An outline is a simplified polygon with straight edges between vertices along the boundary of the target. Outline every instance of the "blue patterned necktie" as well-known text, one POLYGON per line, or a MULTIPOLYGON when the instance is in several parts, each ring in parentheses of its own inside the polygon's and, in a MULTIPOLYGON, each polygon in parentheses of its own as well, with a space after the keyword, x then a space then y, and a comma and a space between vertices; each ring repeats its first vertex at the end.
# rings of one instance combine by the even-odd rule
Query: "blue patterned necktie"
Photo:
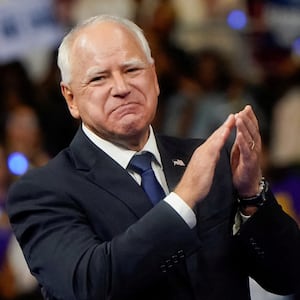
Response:
POLYGON ((141 185, 144 190, 149 197, 151 201, 155 206, 158 202, 165 197, 165 193, 162 188, 157 179, 151 166, 152 158, 153 160, 153 155, 149 152, 143 152, 145 153, 134 155, 129 164, 129 168, 134 171, 141 175, 141 185))

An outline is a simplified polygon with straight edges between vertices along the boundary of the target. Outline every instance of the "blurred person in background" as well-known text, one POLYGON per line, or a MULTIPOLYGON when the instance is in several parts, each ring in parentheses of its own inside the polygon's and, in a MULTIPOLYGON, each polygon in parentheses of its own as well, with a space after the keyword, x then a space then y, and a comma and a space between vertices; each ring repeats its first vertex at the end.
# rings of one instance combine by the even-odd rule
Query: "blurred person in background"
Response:
MULTIPOLYGON (((177 131, 181 132, 182 136, 190 137, 196 132, 201 136, 206 137, 214 131, 224 120, 220 121, 216 121, 212 113, 214 108, 220 101, 225 103, 224 94, 229 82, 230 75, 222 56, 216 51, 211 49, 209 50, 199 51, 199 53, 195 54, 192 63, 191 77, 194 79, 198 86, 197 93, 193 98, 193 101, 189 101, 184 97, 175 98, 171 97, 168 104, 169 117, 166 117, 166 124, 167 128, 165 132, 168 134, 173 134, 178 135, 177 131), (191 106, 188 110, 182 109, 186 106, 191 106), (172 132, 172 126, 179 128, 172 132), (186 130, 181 130, 183 126, 186 130), (174 105, 175 100, 178 104, 174 105), (186 121, 188 120, 188 127, 186 121)), ((225 111, 226 116, 229 115, 225 111)), ((219 117, 223 118, 223 115, 219 117)))
POLYGON ((278 196, 281 203, 289 213, 297 219, 300 225, 300 134, 300 119, 299 115, 300 109, 300 66, 296 64, 293 72, 286 82, 285 86, 285 90, 276 104, 273 109, 271 139, 269 153, 270 151, 270 169, 269 171, 272 176, 272 184, 275 192, 278 196))
POLYGON ((39 287, 35 278, 31 275, 26 262, 9 224, 6 211, 6 194, 10 184, 18 177, 7 167, 9 155, 16 152, 22 152, 30 162, 31 167, 38 166, 44 164, 48 161, 49 156, 43 148, 42 134, 38 119, 36 96, 36 87, 28 75, 27 71, 21 62, 14 61, 0 66, 0 71, 1 76, 0 87, 1 125, 1 168, 0 172, 1 186, 1 247, 0 286, 0 300, 35 300, 42 299, 39 287))
POLYGON ((15 61, 1 65, 0 66, 0 74, 1 78, 0 83, 0 110, 1 140, 3 137, 6 117, 9 112, 19 105, 24 105, 35 106, 35 86, 31 80, 29 76, 27 71, 24 66, 20 61, 15 61))
MULTIPOLYGON (((48 161, 50 156, 44 148, 43 141, 43 133, 40 126, 37 111, 31 106, 20 103, 16 103, 6 112, 2 145, 4 154, 3 161, 3 166, 7 166, 8 160, 12 155, 17 154, 23 155, 28 164, 28 168, 32 168, 44 165, 48 161)), ((20 300, 35 300, 42 299, 39 287, 35 278, 31 275, 19 245, 11 231, 10 227, 7 223, 6 231, 7 229, 8 238, 4 253, 5 257, 4 262, 5 269, 4 270, 3 279, 4 292, 11 286, 11 292, 8 298, 3 299, 20 300), (4 283, 9 276, 8 284, 4 283)), ((6 184, 3 190, 8 189, 11 183, 18 179, 19 174, 15 172, 14 168, 19 168, 15 165, 6 171, 6 184)), ((5 203, 6 205, 6 195, 4 195, 2 216, 6 217, 5 203)), ((3 173, 8 168, 1 168, 3 173)))
POLYGON ((157 112, 152 126, 158 131, 162 131, 165 118, 170 115, 169 107, 167 105, 168 98, 177 90, 181 76, 181 72, 188 62, 188 53, 183 49, 179 47, 174 43, 173 36, 177 20, 177 14, 172 0, 165 0, 161 1, 157 1, 150 16, 144 20, 140 20, 140 25, 143 29, 151 47, 153 57, 156 63, 156 71, 159 83, 160 83, 160 92, 157 112))
POLYGON ((57 51, 53 51, 48 70, 43 78, 36 84, 37 104, 38 108, 37 112, 39 119, 41 129, 43 133, 43 144, 46 151, 52 157, 69 144, 78 127, 78 121, 71 117, 68 113, 68 109, 63 97, 59 88, 60 76, 59 70, 56 63, 57 51))
POLYGON ((24 95, 32 93, 32 90, 27 91, 28 86, 24 87, 24 90, 18 89, 16 84, 20 78, 17 76, 12 75, 11 81, 12 85, 6 86, 4 99, 6 102, 5 113, 3 117, 1 160, 1 222, 1 240, 2 266, 0 274, 0 294, 3 298, 0 297, 1 300, 38 300, 42 299, 41 293, 36 280, 31 274, 19 245, 16 240, 14 235, 8 222, 6 211, 6 192, 12 182, 18 179, 18 175, 11 169, 7 169, 8 160, 11 154, 19 153, 25 156, 30 168, 44 165, 49 159, 49 155, 45 150, 43 144, 43 134, 40 127, 37 111, 31 106, 24 95))
MULTIPOLYGON (((194 54, 190 61, 189 82, 194 84, 187 85, 183 90, 180 89, 168 99, 167 108, 168 113, 165 117, 165 122, 163 130, 164 133, 183 137, 195 137, 199 136, 207 137, 224 122, 228 114, 239 111, 247 104, 251 105, 256 113, 260 124, 260 128, 262 133, 266 130, 266 126, 263 113, 259 106, 253 98, 248 88, 248 84, 244 78, 234 72, 232 66, 233 62, 226 57, 225 54, 215 49, 205 49, 194 54)), ((234 140, 234 133, 230 139, 234 140)), ((187 62, 184 68, 188 68, 187 62)), ((183 68, 180 73, 184 74, 183 68)))
POLYGON ((11 183, 16 178, 10 172, 7 163, 8 156, 3 145, 1 145, 0 148, 0 300, 43 300, 36 280, 30 273, 30 272, 19 245, 16 240, 11 228, 6 211, 6 201, 8 189, 11 183))
POLYGON ((176 75, 178 79, 176 83, 176 87, 165 100, 165 113, 160 131, 165 134, 180 137, 188 137, 191 126, 194 120, 195 111, 201 100, 200 97, 202 90, 201 86, 195 76, 193 60, 191 57, 186 57, 182 56, 180 61, 184 62, 179 66, 177 65, 176 75))
POLYGON ((102 1, 96 0, 87 0, 83 1, 75 1, 72 10, 72 17, 74 22, 77 23, 84 20, 89 17, 99 14, 113 14, 131 19, 134 19, 136 12, 137 5, 135 0, 100 0, 102 1))
POLYGON ((196 54, 195 63, 195 77, 198 81, 202 91, 198 105, 195 109, 194 116, 188 135, 192 137, 199 135, 206 137, 210 135, 226 118, 228 114, 241 110, 244 106, 248 104, 252 106, 258 118, 261 132, 264 132, 264 126, 263 115, 259 107, 251 95, 248 89, 248 83, 241 75, 234 71, 233 65, 234 61, 223 52, 211 49, 206 49, 196 54))
POLYGON ((5 151, 9 154, 16 152, 19 152, 25 155, 28 160, 31 167, 41 166, 47 163, 49 159, 49 155, 44 147, 43 133, 41 129, 37 112, 33 108, 29 106, 23 105, 18 105, 9 112, 6 117, 4 140, 5 151))
POLYGON ((272 133, 272 138, 270 147, 271 163, 274 167, 291 166, 300 166, 300 119, 299 115, 300 109, 300 65, 295 65, 293 73, 285 80, 285 88, 273 109, 272 133))
POLYGON ((13 274, 10 266, 7 259, 7 251, 12 234, 11 228, 9 222, 5 207, 5 204, 7 193, 9 186, 9 174, 6 159, 6 155, 3 147, 1 144, 0 149, 0 299, 2 300, 9 299, 13 299, 16 293, 15 290, 13 274))

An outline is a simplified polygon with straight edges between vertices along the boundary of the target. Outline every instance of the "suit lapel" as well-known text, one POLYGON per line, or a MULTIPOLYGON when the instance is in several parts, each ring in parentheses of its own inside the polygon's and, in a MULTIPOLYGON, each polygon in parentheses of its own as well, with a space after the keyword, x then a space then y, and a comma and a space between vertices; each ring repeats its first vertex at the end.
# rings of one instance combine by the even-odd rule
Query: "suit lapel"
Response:
POLYGON ((177 153, 175 148, 171 148, 162 143, 161 139, 158 136, 157 141, 157 143, 161 157, 163 166, 163 168, 169 189, 170 192, 173 191, 176 186, 180 180, 186 168, 186 166, 188 162, 188 157, 185 155, 181 153, 177 153))
POLYGON ((153 206, 143 190, 129 174, 120 166, 113 160, 104 153, 102 151, 101 155, 102 157, 98 159, 93 167, 88 174, 87 178, 109 193, 118 201, 122 201, 138 218, 142 217, 145 213, 153 207, 153 206))
POLYGON ((121 201, 139 218, 143 216, 146 212, 150 210, 153 206, 142 189, 128 173, 123 168, 100 149, 93 144, 84 134, 81 129, 79 129, 70 146, 73 156, 76 169, 84 172, 87 179, 109 193, 115 201, 121 201), (122 188, 126 185, 126 189, 122 188))

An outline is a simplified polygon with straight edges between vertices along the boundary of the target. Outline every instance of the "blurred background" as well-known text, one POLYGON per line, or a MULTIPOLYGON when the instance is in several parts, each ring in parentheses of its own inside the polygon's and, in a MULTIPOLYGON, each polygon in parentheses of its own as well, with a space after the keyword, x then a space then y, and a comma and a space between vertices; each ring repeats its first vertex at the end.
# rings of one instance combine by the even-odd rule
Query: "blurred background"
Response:
MULTIPOLYGON (((142 27, 150 43, 157 70, 161 91, 157 117, 153 125, 158 132, 184 137, 206 137, 223 122, 228 114, 236 112, 248 104, 252 105, 259 119, 263 141, 263 163, 264 173, 283 208, 300 224, 300 11, 300 0, 85 0, 0 0, 0 299, 42 299, 35 279, 31 276, 18 245, 11 231, 5 210, 6 194, 10 184, 29 169, 43 165, 69 143, 79 124, 71 118, 60 92, 60 77, 56 62, 57 47, 65 33, 77 22, 96 14, 107 13, 127 17, 142 27)), ((282 297, 266 292, 251 279, 251 293, 254 300, 294 299, 292 296, 282 297)))

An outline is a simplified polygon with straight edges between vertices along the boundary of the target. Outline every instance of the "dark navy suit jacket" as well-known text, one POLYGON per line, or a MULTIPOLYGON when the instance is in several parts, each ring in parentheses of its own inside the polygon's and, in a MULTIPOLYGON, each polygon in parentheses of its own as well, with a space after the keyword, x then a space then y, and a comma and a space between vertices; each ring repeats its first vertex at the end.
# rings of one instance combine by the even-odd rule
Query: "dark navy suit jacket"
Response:
MULTIPOLYGON (((267 289, 280 293, 292 293, 296 284, 296 261, 299 255, 299 230, 295 222, 283 212, 270 192, 266 204, 242 226, 238 234, 232 236, 232 228, 237 208, 235 191, 232 184, 229 153, 224 147, 217 167, 211 191, 196 209, 197 227, 191 230, 178 214, 163 200, 153 208, 142 189, 125 170, 92 143, 80 128, 69 148, 65 149, 44 167, 32 170, 14 184, 10 191, 7 207, 12 226, 31 270, 38 280, 47 299, 70 299, 99 300, 107 299, 132 300, 190 300, 194 299, 209 300, 240 300, 249 299, 248 276, 252 276, 267 289)), ((204 141, 186 140, 158 136, 157 140, 168 185, 170 190, 176 186, 185 169, 179 161, 187 164, 195 148, 204 141)))

